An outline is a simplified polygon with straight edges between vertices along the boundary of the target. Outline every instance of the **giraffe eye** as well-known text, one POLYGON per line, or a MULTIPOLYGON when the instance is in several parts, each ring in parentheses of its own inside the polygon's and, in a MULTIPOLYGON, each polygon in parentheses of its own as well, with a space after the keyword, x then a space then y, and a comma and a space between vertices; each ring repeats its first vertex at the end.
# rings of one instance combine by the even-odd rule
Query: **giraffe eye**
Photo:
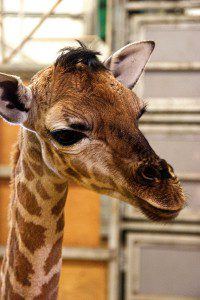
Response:
POLYGON ((64 129, 60 130, 52 131, 50 134, 57 142, 63 146, 70 146, 74 144, 79 142, 80 141, 84 138, 87 137, 84 133, 78 131, 64 129))

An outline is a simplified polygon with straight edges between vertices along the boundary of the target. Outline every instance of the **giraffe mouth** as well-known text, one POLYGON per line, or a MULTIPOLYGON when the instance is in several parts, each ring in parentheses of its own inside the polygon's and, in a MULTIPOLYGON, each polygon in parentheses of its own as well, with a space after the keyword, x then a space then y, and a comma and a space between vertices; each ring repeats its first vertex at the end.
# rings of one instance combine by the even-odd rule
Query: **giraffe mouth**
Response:
POLYGON ((161 209, 154 206, 150 204, 144 200, 140 198, 138 198, 138 206, 141 212, 151 220, 157 222, 165 222, 170 221, 176 218, 182 209, 182 208, 177 209, 175 210, 165 209, 161 209))

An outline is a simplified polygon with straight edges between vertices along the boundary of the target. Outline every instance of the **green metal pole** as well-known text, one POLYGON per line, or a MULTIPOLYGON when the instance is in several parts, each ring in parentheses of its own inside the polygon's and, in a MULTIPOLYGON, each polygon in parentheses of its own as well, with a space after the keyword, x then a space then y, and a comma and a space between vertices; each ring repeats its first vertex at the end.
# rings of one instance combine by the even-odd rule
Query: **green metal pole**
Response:
POLYGON ((98 34, 101 39, 105 41, 106 33, 106 14, 107 4, 107 0, 98 0, 98 34))

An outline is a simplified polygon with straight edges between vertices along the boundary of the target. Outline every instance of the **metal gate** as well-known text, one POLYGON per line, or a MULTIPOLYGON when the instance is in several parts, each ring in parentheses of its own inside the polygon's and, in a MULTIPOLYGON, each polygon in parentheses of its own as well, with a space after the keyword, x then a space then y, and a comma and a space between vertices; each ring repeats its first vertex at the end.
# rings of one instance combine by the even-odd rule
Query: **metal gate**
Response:
POLYGON ((116 290, 116 284, 110 286, 110 299, 136 300, 141 299, 163 299, 167 300, 176 299, 200 299, 200 147, 200 16, 199 12, 200 6, 200 1, 145 1, 111 0, 108 5, 114 9, 108 16, 111 23, 108 29, 108 42, 114 51, 129 42, 140 40, 155 40, 156 48, 143 76, 136 88, 137 94, 148 102, 148 113, 142 118, 140 127, 158 154, 166 159, 173 165, 181 180, 188 199, 188 205, 176 220, 169 224, 161 225, 147 221, 136 209, 125 204, 120 205, 116 202, 113 203, 115 217, 113 217, 113 233, 115 237, 113 244, 118 250, 118 259, 112 267, 111 273, 116 274, 115 283, 118 279, 120 291, 116 290))

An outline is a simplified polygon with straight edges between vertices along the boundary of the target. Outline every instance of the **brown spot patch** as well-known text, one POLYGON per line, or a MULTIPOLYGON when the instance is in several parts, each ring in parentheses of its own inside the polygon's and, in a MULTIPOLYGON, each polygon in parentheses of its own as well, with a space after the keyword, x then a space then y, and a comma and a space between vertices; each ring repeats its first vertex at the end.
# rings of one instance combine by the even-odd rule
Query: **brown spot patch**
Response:
POLYGON ((7 272, 5 280, 6 281, 5 292, 5 298, 2 299, 6 299, 19 300, 25 300, 25 298, 20 295, 19 294, 14 292, 12 285, 10 281, 10 277, 8 272, 7 272))
POLYGON ((55 300, 54 296, 55 294, 55 290, 57 290, 60 276, 60 273, 55 273, 52 278, 47 283, 42 286, 42 290, 41 294, 34 298, 34 300, 45 300, 43 299, 55 300))
POLYGON ((53 170, 49 169, 46 165, 43 165, 43 169, 46 174, 51 177, 56 177, 57 179, 57 175, 54 171, 53 173, 53 170))
POLYGON ((43 186, 40 181, 37 181, 36 185, 36 189, 41 198, 45 200, 49 200, 50 198, 50 197, 43 186))
POLYGON ((33 170, 41 177, 43 176, 43 167, 40 165, 33 162, 30 162, 30 165, 33 170))
POLYGON ((56 229, 56 233, 58 233, 62 231, 63 231, 64 227, 64 215, 62 212, 62 214, 58 220, 57 223, 56 229))
POLYGON ((16 278, 18 282, 25 286, 29 286, 31 285, 30 278, 29 278, 31 274, 34 274, 34 270, 33 270, 32 266, 28 260, 24 255, 24 254, 20 252, 18 244, 17 237, 15 231, 15 230, 13 227, 11 234, 10 252, 9 255, 9 263, 13 270, 16 278))
POLYGON ((41 150, 39 150, 39 149, 35 147, 30 147, 28 151, 29 151, 29 157, 34 161, 38 161, 39 159, 39 162, 42 158, 41 150))
POLYGON ((40 216, 41 214, 41 207, 39 206, 35 196, 30 191, 23 182, 19 182, 17 186, 17 192, 18 198, 23 207, 32 215, 40 216))
POLYGON ((17 175, 18 174, 19 174, 21 170, 20 165, 19 159, 20 155, 20 152, 19 145, 20 144, 16 143, 13 148, 12 156, 11 157, 11 161, 14 168, 13 170, 13 174, 17 175))
POLYGON ((67 161, 66 155, 64 155, 60 153, 60 155, 59 156, 63 164, 65 165, 67 161))
POLYGON ((100 193, 103 193, 108 191, 112 191, 112 189, 111 188, 101 187, 98 186, 94 184, 91 184, 91 188, 100 193))
POLYGON ((71 168, 67 168, 66 173, 67 171, 67 174, 77 179, 81 179, 81 176, 77 173, 71 168))
POLYGON ((72 162, 74 167, 79 174, 80 172, 80 175, 86 177, 86 178, 90 178, 91 177, 88 171, 87 167, 83 162, 79 160, 76 160, 72 162))
POLYGON ((133 194, 126 189, 124 187, 122 190, 122 194, 129 199, 132 199, 133 198, 133 194))
POLYGON ((38 144, 38 140, 36 134, 30 131, 27 131, 26 133, 28 137, 28 141, 32 144, 38 144))
POLYGON ((17 142, 13 147, 13 152, 12 153, 11 160, 13 165, 17 165, 16 164, 19 158, 20 154, 19 143, 17 142))
POLYGON ((22 164, 23 164, 23 170, 25 174, 25 176, 28 181, 32 181, 34 178, 35 177, 33 173, 28 165, 25 160, 24 160, 22 164))
POLYGON ((53 267, 54 266, 58 263, 61 257, 62 247, 62 238, 61 238, 59 239, 58 239, 54 245, 53 245, 48 257, 45 262, 44 269, 46 275, 50 272, 53 267))
POLYGON ((60 193, 61 191, 62 193, 65 189, 66 191, 67 185, 66 181, 65 183, 54 183, 55 190, 60 193))
POLYGON ((66 197, 62 197, 58 202, 52 209, 52 214, 57 215, 59 215, 61 213, 64 208, 66 200, 66 197))
POLYGON ((43 226, 34 224, 33 222, 26 222, 22 216, 20 214, 18 210, 16 212, 16 219, 18 226, 21 238, 26 247, 28 248, 30 252, 34 253, 35 251, 36 250, 41 248, 45 243, 45 233, 46 229, 43 226))
POLYGON ((54 155, 54 154, 52 150, 53 149, 51 149, 49 144, 45 143, 46 148, 45 148, 48 153, 48 154, 52 159, 54 155))

